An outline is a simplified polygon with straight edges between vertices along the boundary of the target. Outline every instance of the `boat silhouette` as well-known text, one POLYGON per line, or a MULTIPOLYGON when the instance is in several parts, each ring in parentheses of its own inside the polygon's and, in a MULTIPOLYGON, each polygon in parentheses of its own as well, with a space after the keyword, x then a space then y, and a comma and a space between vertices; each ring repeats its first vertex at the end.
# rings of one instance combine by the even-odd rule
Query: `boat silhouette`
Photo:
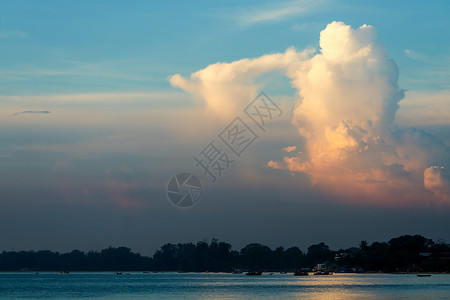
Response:
POLYGON ((255 271, 252 271, 248 272, 244 275, 253 276, 258 276, 262 275, 262 273, 260 270, 259 272, 255 271))

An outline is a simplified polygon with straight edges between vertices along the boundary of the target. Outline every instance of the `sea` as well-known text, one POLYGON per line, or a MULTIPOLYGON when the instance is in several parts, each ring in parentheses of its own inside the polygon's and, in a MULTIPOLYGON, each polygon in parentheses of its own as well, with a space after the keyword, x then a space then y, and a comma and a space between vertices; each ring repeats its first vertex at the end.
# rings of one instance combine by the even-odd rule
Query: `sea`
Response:
POLYGON ((293 276, 293 274, 264 273, 260 276, 247 276, 243 274, 209 273, 148 273, 136 272, 117 274, 111 272, 107 273, 80 273, 72 272, 68 274, 54 273, 0 273, 0 299, 315 299, 450 299, 450 274, 434 274, 430 277, 419 277, 415 274, 347 274, 343 273, 321 276, 293 276))

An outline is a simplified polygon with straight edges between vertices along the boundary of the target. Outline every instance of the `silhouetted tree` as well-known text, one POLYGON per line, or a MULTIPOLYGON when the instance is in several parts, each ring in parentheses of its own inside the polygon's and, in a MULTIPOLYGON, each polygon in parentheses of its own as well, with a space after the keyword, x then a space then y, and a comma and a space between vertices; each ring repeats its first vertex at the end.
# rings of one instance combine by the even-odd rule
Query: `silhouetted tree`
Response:
POLYGON ((365 241, 361 241, 358 248, 354 247, 332 251, 324 242, 309 246, 305 255, 298 247, 291 247, 286 250, 282 247, 278 247, 273 250, 264 245, 253 243, 242 248, 240 252, 232 250, 230 244, 213 239, 209 244, 205 241, 201 241, 195 244, 191 243, 166 244, 156 251, 152 257, 142 256, 138 253, 133 253, 129 247, 110 247, 99 251, 91 251, 87 253, 77 250, 62 254, 48 250, 36 251, 3 251, 0 255, 0 271, 58 271, 62 270, 75 271, 138 271, 145 270, 168 271, 230 271, 236 268, 241 269, 270 270, 293 270, 303 267, 312 267, 318 263, 333 262, 337 268, 349 271, 353 270, 380 271, 450 271, 450 245, 439 239, 437 243, 420 235, 405 235, 392 239, 387 243, 374 242, 370 245, 365 241))
POLYGON ((334 258, 334 253, 329 248, 329 246, 322 242, 321 243, 309 246, 307 252, 307 258, 308 266, 312 267, 317 264, 324 263, 334 258))

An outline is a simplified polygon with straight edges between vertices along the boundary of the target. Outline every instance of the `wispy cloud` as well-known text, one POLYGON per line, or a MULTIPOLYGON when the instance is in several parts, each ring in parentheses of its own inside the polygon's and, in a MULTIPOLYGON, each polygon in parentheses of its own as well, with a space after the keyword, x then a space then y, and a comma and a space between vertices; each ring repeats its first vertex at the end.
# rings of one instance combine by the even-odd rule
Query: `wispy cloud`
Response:
POLYGON ((317 23, 318 22, 314 22, 310 23, 294 24, 291 28, 292 30, 296 32, 301 32, 316 31, 320 31, 322 28, 323 24, 317 23))
POLYGON ((63 94, 24 95, 0 95, 0 103, 35 104, 35 103, 53 105, 61 104, 66 105, 69 103, 75 104, 86 103, 99 103, 103 104, 106 103, 110 104, 117 103, 130 103, 145 102, 149 103, 162 102, 168 105, 172 102, 180 102, 185 101, 189 102, 189 97, 184 94, 178 92, 174 92, 134 92, 96 93, 85 93, 63 94))
POLYGON ((416 62, 421 64, 421 67, 415 70, 410 71, 403 76, 403 79, 408 90, 411 86, 413 90, 428 90, 432 89, 441 90, 449 90, 450 88, 449 82, 450 74, 450 57, 446 54, 436 54, 426 53, 426 54, 410 49, 402 50, 407 57, 416 62))
POLYGON ((450 90, 442 90, 440 91, 408 91, 404 100, 400 102, 400 108, 396 116, 397 125, 398 124, 402 126, 416 127, 438 125, 450 125, 450 112, 448 108, 450 105, 450 90))
MULTIPOLYGON (((68 122, 70 119, 77 123, 79 122, 79 114, 87 115, 91 113, 90 118, 96 123, 100 115, 108 118, 113 115, 126 113, 130 114, 153 113, 169 110, 170 111, 185 111, 196 106, 191 97, 183 93, 170 91, 171 92, 126 92, 104 93, 85 93, 63 94, 21 95, 0 95, 0 123, 5 122, 15 122, 19 119, 35 119, 33 118, 15 118, 21 115, 42 114, 53 115, 56 110, 58 113, 50 119, 55 120, 63 120, 68 122)), ((110 120, 118 121, 114 115, 110 120)))
POLYGON ((0 39, 15 38, 25 38, 29 35, 28 34, 22 31, 18 30, 0 30, 0 39))
POLYGON ((298 15, 302 15, 310 13, 316 10, 328 1, 324 0, 291 0, 293 1, 280 2, 267 4, 261 7, 255 8, 257 7, 250 8, 245 10, 241 13, 237 15, 236 19, 242 24, 253 24, 261 22, 274 21, 281 21, 298 15))
POLYGON ((29 111, 24 111, 15 113, 14 115, 31 114, 49 114, 52 112, 45 110, 27 110, 29 111))
POLYGON ((431 60, 425 56, 416 52, 416 51, 409 49, 405 49, 404 51, 405 55, 414 60, 422 61, 424 62, 428 62, 431 60))
POLYGON ((148 62, 143 59, 131 60, 104 61, 96 62, 70 61, 66 60, 56 61, 56 66, 50 67, 37 64, 24 65, 11 68, 3 68, 0 72, 0 79, 7 80, 26 80, 49 77, 66 77, 95 78, 116 79, 132 81, 138 81, 147 82, 152 79, 145 72, 143 66, 147 66, 148 62))

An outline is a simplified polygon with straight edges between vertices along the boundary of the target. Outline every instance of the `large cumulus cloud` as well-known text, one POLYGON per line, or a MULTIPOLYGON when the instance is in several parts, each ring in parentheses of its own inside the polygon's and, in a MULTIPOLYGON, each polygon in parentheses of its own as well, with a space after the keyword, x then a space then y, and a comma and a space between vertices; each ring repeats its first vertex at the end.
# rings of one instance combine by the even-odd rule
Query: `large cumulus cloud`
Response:
POLYGON ((289 49, 284 53, 269 54, 255 59, 244 59, 228 64, 218 63, 192 74, 190 80, 175 74, 171 79, 171 84, 202 98, 216 113, 227 116, 226 112, 233 112, 239 101, 248 101, 259 87, 254 82, 255 77, 276 69, 283 70, 294 88, 298 89, 298 101, 292 114, 292 123, 306 142, 306 147, 299 152, 289 152, 286 156, 268 162, 268 167, 309 174, 312 184, 340 199, 398 204, 422 201, 449 201, 448 181, 444 173, 450 160, 450 148, 431 135, 413 128, 397 128, 395 121, 400 102, 404 97, 404 91, 398 87, 399 71, 394 61, 390 59, 385 49, 376 39, 375 27, 364 25, 355 29, 341 22, 332 22, 320 33, 320 49, 317 53, 301 52, 289 49))

